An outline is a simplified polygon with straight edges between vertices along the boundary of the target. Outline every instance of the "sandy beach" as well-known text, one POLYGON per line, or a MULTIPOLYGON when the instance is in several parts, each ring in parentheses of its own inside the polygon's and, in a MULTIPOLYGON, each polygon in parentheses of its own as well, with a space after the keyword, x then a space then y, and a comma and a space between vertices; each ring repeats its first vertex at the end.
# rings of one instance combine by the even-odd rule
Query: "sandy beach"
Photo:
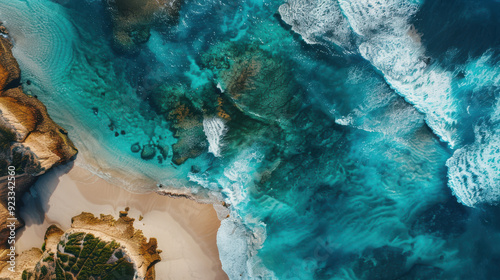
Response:
POLYGON ((111 184, 88 171, 76 165, 58 167, 44 175, 37 182, 23 198, 24 206, 21 211, 21 215, 27 226, 18 232, 17 253, 42 245, 45 231, 49 225, 56 224, 66 231, 70 226, 72 217, 79 214, 83 211, 95 214, 110 214, 118 217, 119 211, 130 206, 129 216, 136 219, 134 223, 135 228, 141 229, 146 237, 157 237, 162 261, 156 265, 156 279, 160 280, 175 279, 227 279, 226 274, 222 270, 216 243, 216 235, 220 222, 212 205, 202 204, 183 198, 170 198, 153 193, 149 194, 135 194, 128 192, 117 186, 111 184), (139 216, 144 217, 140 222, 139 216))

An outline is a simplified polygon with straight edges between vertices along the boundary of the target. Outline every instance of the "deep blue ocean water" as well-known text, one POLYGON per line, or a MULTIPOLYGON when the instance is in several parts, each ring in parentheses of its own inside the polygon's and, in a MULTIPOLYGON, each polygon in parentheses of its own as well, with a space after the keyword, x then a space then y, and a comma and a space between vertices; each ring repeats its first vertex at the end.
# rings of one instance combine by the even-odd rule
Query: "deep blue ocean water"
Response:
MULTIPOLYGON (((0 16, 13 35, 15 52, 23 70, 23 79, 33 83, 25 88, 46 103, 52 116, 69 130, 85 157, 97 159, 92 163, 97 172, 106 168, 140 171, 157 183, 224 200, 232 212, 219 229, 218 242, 223 268, 231 279, 500 279, 500 209, 496 206, 500 198, 500 1, 308 0, 240 0, 234 1, 186 0, 181 9, 178 23, 172 26, 152 26, 150 38, 135 55, 118 53, 111 47, 112 27, 104 1, 0 0, 0 16), (171 163, 172 151, 165 159, 144 161, 130 149, 132 144, 169 146, 183 139, 190 143, 198 142, 192 131, 182 138, 158 108, 170 101, 155 99, 162 86, 181 88, 203 124, 202 152, 180 165, 171 163), (243 83, 248 99, 241 98, 239 83, 232 86, 230 66, 239 76, 247 68, 254 80, 243 83), (221 106, 232 118, 224 121, 209 110, 219 99, 231 105, 221 106)), ((157 190, 140 182, 127 185, 133 191, 157 190)))

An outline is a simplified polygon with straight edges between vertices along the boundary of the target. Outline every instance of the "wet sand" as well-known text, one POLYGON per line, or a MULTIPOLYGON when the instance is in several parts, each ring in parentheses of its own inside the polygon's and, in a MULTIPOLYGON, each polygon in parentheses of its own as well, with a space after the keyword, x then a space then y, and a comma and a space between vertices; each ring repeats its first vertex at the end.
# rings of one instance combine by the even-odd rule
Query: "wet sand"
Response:
POLYGON ((202 204, 183 198, 170 198, 153 193, 149 194, 133 194, 113 185, 84 169, 77 166, 62 166, 55 169, 42 176, 29 193, 23 197, 24 206, 21 211, 21 215, 27 226, 18 232, 17 253, 36 247, 41 247, 45 231, 49 225, 55 224, 66 230, 71 226, 71 218, 79 214, 83 211, 93 213, 94 215, 111 214, 118 218, 119 211, 130 206, 129 216, 136 219, 133 225, 138 229, 142 229, 146 237, 157 237, 162 261, 156 265, 156 279, 160 280, 175 279, 228 279, 221 267, 216 241, 216 235, 220 222, 212 205, 202 204), (138 221, 140 216, 144 216, 142 221, 138 221))

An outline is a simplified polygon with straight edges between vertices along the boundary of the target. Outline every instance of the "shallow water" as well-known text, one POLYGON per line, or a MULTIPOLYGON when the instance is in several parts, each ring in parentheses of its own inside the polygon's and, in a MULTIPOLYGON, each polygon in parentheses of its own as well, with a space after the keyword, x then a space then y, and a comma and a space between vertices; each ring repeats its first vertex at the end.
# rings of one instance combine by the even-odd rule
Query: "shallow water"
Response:
POLYGON ((112 47, 110 17, 101 1, 64 1, 60 4, 46 0, 10 1, 0 1, 0 18, 13 34, 15 54, 23 70, 23 81, 31 80, 33 84, 24 88, 44 101, 52 117, 69 131, 88 169, 137 193, 157 190, 157 184, 197 194, 201 198, 224 199, 231 211, 231 217, 223 221, 217 237, 223 268, 231 279, 249 278, 276 279, 493 279, 498 275, 499 231, 496 205, 500 198, 499 96, 498 37, 498 1, 430 1, 266 0, 210 1, 188 0, 182 6, 178 23, 171 26, 153 26, 149 40, 135 55, 117 53, 112 47), (144 160, 130 148, 134 144, 170 147, 165 157, 144 160), (187 126, 183 118, 168 119, 175 99, 192 111, 187 126), (190 158, 178 166, 172 144, 189 146, 190 158))

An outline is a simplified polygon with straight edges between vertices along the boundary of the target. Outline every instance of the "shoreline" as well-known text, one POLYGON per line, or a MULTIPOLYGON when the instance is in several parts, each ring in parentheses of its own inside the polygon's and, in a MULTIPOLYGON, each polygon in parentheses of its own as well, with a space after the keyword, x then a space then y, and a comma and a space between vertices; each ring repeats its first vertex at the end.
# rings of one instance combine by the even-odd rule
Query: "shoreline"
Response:
POLYGON ((83 212, 89 212, 97 216, 101 214, 110 214, 115 217, 119 217, 119 212, 129 206, 129 217, 134 218, 134 227, 143 231, 146 238, 157 237, 162 259, 155 267, 157 280, 172 279, 184 279, 188 274, 190 279, 227 279, 227 275, 223 272, 216 241, 217 231, 221 223, 212 205, 208 204, 202 204, 187 198, 174 198, 153 193, 145 194, 134 194, 108 182, 87 170, 76 165, 69 164, 57 167, 42 176, 38 180, 22 198, 24 205, 21 211, 21 216, 27 225, 18 232, 17 249, 17 254, 35 247, 41 248, 45 231, 51 224, 55 224, 65 230, 69 229, 71 225, 71 218, 83 212), (139 221, 140 216, 144 218, 139 221))

